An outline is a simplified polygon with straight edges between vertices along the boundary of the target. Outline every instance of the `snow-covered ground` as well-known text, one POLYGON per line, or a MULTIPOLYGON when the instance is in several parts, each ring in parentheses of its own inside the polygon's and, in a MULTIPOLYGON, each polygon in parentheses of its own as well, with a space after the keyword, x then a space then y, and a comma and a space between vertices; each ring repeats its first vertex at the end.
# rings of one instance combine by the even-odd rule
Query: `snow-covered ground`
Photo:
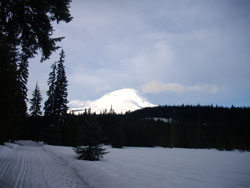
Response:
POLYGON ((19 142, 21 145, 7 143, 5 146, 0 146, 0 188, 76 188, 89 187, 78 175, 73 169, 69 167, 61 160, 56 157, 51 153, 46 151, 41 144, 37 144, 31 141, 24 142, 19 142))
POLYGON ((26 146, 20 146, 13 144, 9 144, 5 146, 0 146, 0 188, 2 185, 21 185, 15 187, 82 187, 105 188, 161 188, 169 187, 173 188, 188 187, 196 188, 226 187, 224 188, 250 187, 250 152, 228 151, 222 151, 202 149, 184 149, 176 148, 172 149, 166 148, 136 148, 114 149, 107 146, 108 153, 102 161, 93 162, 91 161, 81 161, 75 159, 76 155, 71 147, 52 146, 48 145, 28 146, 26 142, 21 144, 26 146))

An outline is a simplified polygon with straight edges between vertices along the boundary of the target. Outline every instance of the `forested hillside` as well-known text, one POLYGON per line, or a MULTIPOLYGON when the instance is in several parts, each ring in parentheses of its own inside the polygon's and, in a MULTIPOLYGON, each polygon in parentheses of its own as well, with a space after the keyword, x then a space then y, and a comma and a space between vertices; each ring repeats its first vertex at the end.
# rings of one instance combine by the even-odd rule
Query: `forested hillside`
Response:
POLYGON ((250 151, 250 108, 241 108, 231 107, 231 108, 207 106, 161 106, 159 107, 147 108, 133 112, 127 113, 124 115, 111 113, 98 115, 94 114, 86 113, 79 115, 68 114, 63 124, 51 125, 47 120, 42 117, 35 119, 30 117, 28 127, 25 128, 31 132, 29 139, 42 140, 52 144, 75 146, 82 144, 88 143, 88 140, 96 137, 90 134, 96 134, 100 143, 110 144, 114 147, 122 148, 124 146, 135 146, 150 147, 154 146, 171 147, 196 148, 214 148, 222 150, 231 150, 235 149, 246 150, 250 151))

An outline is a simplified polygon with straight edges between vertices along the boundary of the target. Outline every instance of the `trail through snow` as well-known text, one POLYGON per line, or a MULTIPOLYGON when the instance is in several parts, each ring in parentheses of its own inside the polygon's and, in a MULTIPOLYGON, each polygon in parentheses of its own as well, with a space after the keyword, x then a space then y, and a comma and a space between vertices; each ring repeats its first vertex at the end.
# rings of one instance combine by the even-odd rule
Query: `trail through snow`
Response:
POLYGON ((9 144, 8 147, 2 146, 0 154, 0 188, 83 188, 88 187, 86 183, 81 180, 77 173, 66 164, 59 158, 50 152, 46 151, 42 145, 37 144, 33 144, 30 142, 23 146, 19 146, 14 144, 9 144))

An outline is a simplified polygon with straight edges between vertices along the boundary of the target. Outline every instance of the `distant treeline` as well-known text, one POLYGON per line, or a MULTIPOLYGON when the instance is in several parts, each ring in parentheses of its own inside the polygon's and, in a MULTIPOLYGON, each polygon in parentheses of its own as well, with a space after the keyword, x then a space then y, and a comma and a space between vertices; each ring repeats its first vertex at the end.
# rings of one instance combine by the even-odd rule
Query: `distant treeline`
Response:
POLYGON ((195 148, 215 148, 221 150, 230 150, 237 149, 250 151, 250 108, 246 107, 242 108, 236 107, 227 108, 223 107, 205 106, 186 106, 162 106, 150 108, 145 108, 137 111, 124 114, 107 113, 98 115, 86 113, 79 115, 68 114, 63 124, 59 125, 48 124, 45 117, 30 118, 24 132, 27 133, 23 135, 25 139, 43 140, 51 144, 74 146, 86 143, 91 139, 96 138, 92 135, 96 133, 95 129, 98 130, 97 138, 101 143, 110 144, 114 147, 122 148, 124 146, 130 146, 151 147, 155 146, 170 147, 195 148))

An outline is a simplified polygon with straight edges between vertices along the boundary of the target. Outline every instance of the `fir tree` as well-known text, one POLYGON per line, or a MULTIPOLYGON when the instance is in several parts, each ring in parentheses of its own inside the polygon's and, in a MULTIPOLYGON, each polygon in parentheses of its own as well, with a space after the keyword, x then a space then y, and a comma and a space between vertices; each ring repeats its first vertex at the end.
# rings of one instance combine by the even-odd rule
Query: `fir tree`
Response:
POLYGON ((55 111, 55 91, 56 75, 56 62, 51 65, 51 67, 52 71, 50 72, 48 81, 49 89, 47 92, 48 99, 47 100, 45 103, 44 108, 44 112, 45 116, 50 116, 54 115, 55 111))
POLYGON ((38 85, 37 83, 34 91, 32 95, 33 96, 31 100, 30 99, 31 106, 29 110, 32 117, 37 117, 42 115, 41 106, 42 97, 41 94, 40 90, 38 86, 38 85))
POLYGON ((65 70, 64 61, 65 57, 63 49, 60 54, 60 59, 51 66, 52 70, 50 74, 49 75, 48 86, 49 84, 49 89, 47 92, 48 98, 44 105, 45 115, 45 119, 47 123, 48 127, 48 131, 51 137, 48 138, 48 142, 52 144, 55 144, 60 145, 62 142, 62 131, 64 126, 68 108, 67 105, 68 102, 67 97, 68 93, 67 92, 67 85, 68 87, 67 80, 65 70))
POLYGON ((64 63, 65 59, 65 55, 63 49, 60 54, 60 58, 58 62, 57 63, 56 82, 55 83, 55 90, 54 94, 55 98, 55 115, 58 117, 62 117, 66 115, 68 109, 67 104, 68 102, 67 97, 68 95, 67 90, 68 82, 66 76, 64 63))
POLYGON ((0 34, 0 62, 1 60, 0 67, 0 83, 1 87, 0 92, 0 107, 1 105, 0 112, 0 144, 5 141, 9 139, 15 139, 15 135, 16 133, 15 128, 17 124, 16 122, 18 118, 18 116, 17 109, 15 105, 17 100, 16 95, 17 81, 16 83, 17 77, 17 67, 16 63, 17 59, 16 50, 15 46, 12 45, 8 43, 7 39, 5 40, 2 36, 1 31, 0 34))
POLYGON ((31 1, 30 0, 16 1, 5 0, 0 2, 0 13, 1 17, 0 22, 0 84, 3 89, 0 90, 0 103, 1 107, 4 106, 0 112, 0 141, 8 139, 15 139, 13 135, 17 134, 18 131, 12 131, 16 128, 9 128, 20 124, 19 120, 25 119, 27 107, 26 105, 27 99, 27 87, 26 87, 28 76, 28 60, 36 55, 39 49, 41 53, 41 61, 48 59, 53 52, 58 49, 57 42, 61 41, 63 37, 52 38, 54 29, 52 24, 55 20, 58 24, 61 21, 68 22, 72 20, 69 10, 69 5, 72 0, 48 1, 41 0, 31 1))
POLYGON ((101 143, 103 139, 102 130, 101 126, 97 123, 95 119, 87 119, 85 123, 87 123, 81 127, 81 145, 74 148, 75 151, 78 155, 79 153, 78 159, 86 160, 95 161, 102 159, 105 154, 107 153, 103 147, 102 147, 101 143))
POLYGON ((28 101, 27 96, 27 89, 26 85, 28 80, 29 73, 28 72, 28 63, 27 56, 26 58, 23 54, 21 58, 20 56, 20 61, 18 62, 17 71, 17 80, 16 97, 16 106, 18 114, 19 114, 24 117, 26 116, 27 112, 27 107, 26 102, 28 101))
POLYGON ((48 83, 49 87, 49 89, 47 92, 48 98, 45 104, 44 108, 45 112, 45 116, 49 116, 57 118, 57 122, 62 120, 65 116, 67 112, 68 109, 67 104, 68 103, 67 96, 68 95, 67 91, 67 87, 68 85, 66 76, 64 63, 65 55, 63 49, 60 54, 60 58, 58 62, 56 62, 51 66, 52 70, 50 74, 49 75, 48 83))

